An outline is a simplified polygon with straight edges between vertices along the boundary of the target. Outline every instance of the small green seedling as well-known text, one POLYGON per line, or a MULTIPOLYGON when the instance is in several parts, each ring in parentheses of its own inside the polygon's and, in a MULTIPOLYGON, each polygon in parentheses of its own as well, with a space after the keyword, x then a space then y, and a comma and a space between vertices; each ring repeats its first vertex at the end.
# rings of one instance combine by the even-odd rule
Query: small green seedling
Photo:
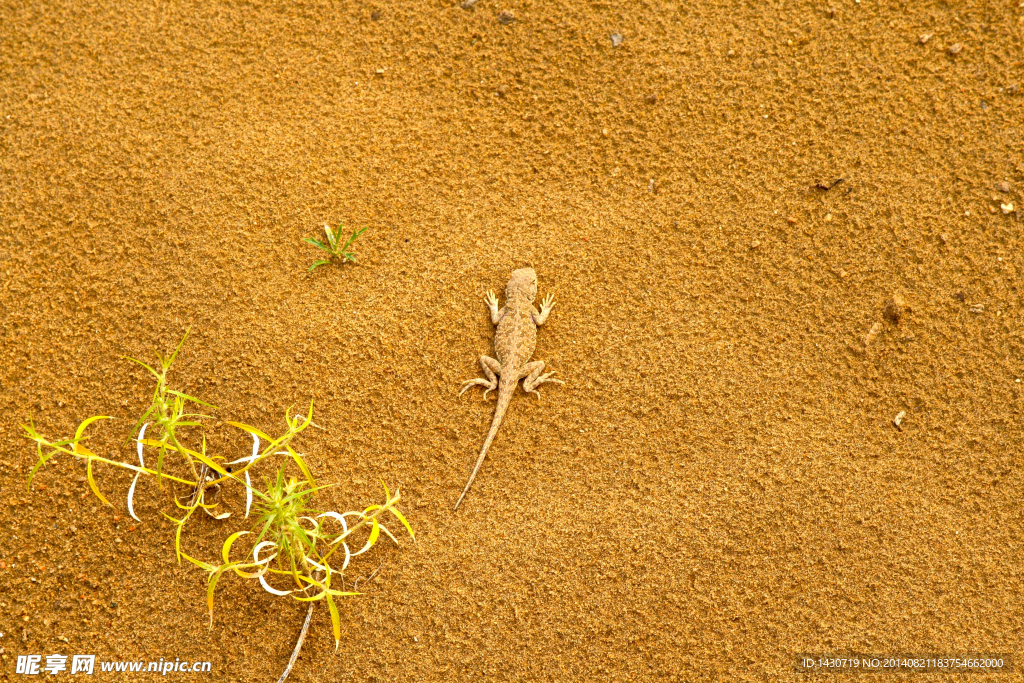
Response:
POLYGON ((350 261, 355 263, 355 255, 349 250, 353 243, 367 228, 354 230, 350 237, 339 247, 343 228, 343 224, 339 224, 338 228, 334 231, 326 224, 324 228, 327 238, 327 244, 313 238, 306 238, 305 241, 329 253, 330 257, 326 259, 318 260, 311 265, 307 272, 311 272, 319 266, 329 264, 339 259, 342 264, 350 261))

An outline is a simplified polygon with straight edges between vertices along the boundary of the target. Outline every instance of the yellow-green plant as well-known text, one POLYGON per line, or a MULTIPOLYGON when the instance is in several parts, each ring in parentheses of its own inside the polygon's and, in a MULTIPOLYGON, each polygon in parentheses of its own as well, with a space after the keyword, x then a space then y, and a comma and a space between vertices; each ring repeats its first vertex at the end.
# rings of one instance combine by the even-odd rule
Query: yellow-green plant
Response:
POLYGON ((252 531, 238 531, 227 538, 222 547, 223 563, 215 565, 181 553, 187 560, 208 573, 207 601, 212 629, 215 587, 222 575, 230 570, 244 579, 257 580, 267 592, 277 596, 290 596, 301 602, 327 601, 336 645, 340 644, 341 624, 335 598, 360 594, 344 590, 344 574, 352 558, 368 551, 376 544, 382 532, 398 545, 397 539, 382 522, 386 512, 399 521, 414 540, 414 532, 397 506, 402 496, 397 488, 393 496, 384 484, 385 502, 380 505, 372 505, 360 512, 321 512, 310 507, 314 494, 328 486, 317 487, 310 481, 286 477, 282 466, 275 480, 268 481, 265 492, 252 489, 257 498, 258 521, 252 531), (232 560, 230 556, 233 545, 241 536, 256 534, 251 547, 252 560, 232 560), (367 537, 361 549, 352 553, 349 540, 364 529, 367 537), (267 581, 268 577, 284 581, 284 586, 277 588, 267 581), (332 531, 327 528, 328 523, 338 528, 332 531))
MULTIPOLYGON (((197 509, 201 509, 218 519, 225 519, 230 513, 215 514, 210 511, 218 505, 205 502, 205 491, 232 481, 244 486, 246 494, 246 507, 245 518, 249 516, 254 493, 259 493, 253 488, 249 471, 258 463, 272 455, 288 455, 293 459, 308 482, 312 483, 313 477, 301 456, 290 444, 294 438, 312 424, 313 404, 311 400, 307 415, 297 414, 293 416, 290 408, 286 410, 285 419, 288 428, 282 436, 273 438, 254 427, 233 421, 227 423, 247 432, 253 437, 252 455, 228 463, 222 456, 209 457, 205 451, 205 438, 202 452, 188 451, 188 456, 198 460, 202 466, 197 486, 193 490, 193 495, 187 503, 183 504, 175 497, 176 506, 186 511, 181 520, 164 514, 176 526, 175 549, 180 564, 182 556, 181 547, 181 533, 188 520, 197 509), (260 449, 260 438, 268 443, 260 449), (241 469, 230 469, 239 464, 241 469)), ((142 445, 157 446, 156 442, 140 439, 140 450, 142 445)))
MULTIPOLYGON (((162 473, 165 454, 170 447, 182 455, 188 464, 194 477, 200 476, 194 460, 190 455, 191 451, 184 449, 178 439, 178 429, 191 426, 202 427, 201 423, 195 420, 209 417, 198 413, 186 413, 186 404, 190 402, 216 409, 216 407, 176 390, 168 388, 167 375, 177 355, 188 336, 187 330, 175 350, 167 357, 157 352, 160 371, 137 359, 129 357, 125 358, 142 366, 154 376, 156 383, 150 406, 139 419, 132 431, 133 435, 150 420, 158 431, 155 439, 158 449, 156 472, 162 473)), ((159 476, 157 481, 163 486, 159 476)), ((129 436, 128 443, 133 438, 129 436)))
POLYGON ((33 420, 23 427, 26 437, 36 444, 37 460, 28 477, 29 489, 35 476, 55 455, 66 454, 85 462, 88 486, 102 503, 112 505, 99 489, 94 476, 94 464, 110 465, 136 473, 126 497, 129 514, 138 521, 132 501, 141 476, 185 486, 187 496, 173 495, 174 504, 185 513, 180 519, 161 513, 175 525, 175 550, 179 563, 183 558, 208 572, 207 600, 212 628, 214 591, 220 576, 230 571, 245 579, 258 580, 267 592, 310 603, 306 621, 281 682, 286 678, 297 657, 317 601, 327 601, 337 649, 340 639, 341 621, 334 598, 359 594, 345 589, 344 575, 352 558, 366 552, 376 545, 381 533, 398 542, 382 521, 389 516, 399 521, 415 541, 412 528, 397 507, 401 497, 398 488, 393 495, 384 484, 385 503, 367 507, 361 512, 321 512, 311 509, 312 498, 320 490, 301 454, 293 448, 292 441, 313 423, 313 401, 305 413, 285 412, 286 431, 275 438, 250 425, 228 421, 229 425, 247 432, 253 438, 252 454, 229 462, 226 457, 208 453, 205 433, 197 450, 184 446, 178 430, 184 427, 201 427, 202 414, 185 412, 186 403, 210 405, 167 386, 167 376, 185 337, 172 354, 165 357, 158 353, 160 371, 138 361, 158 380, 150 406, 136 424, 138 432, 135 437, 139 466, 102 456, 85 446, 89 426, 110 416, 92 416, 80 423, 73 438, 53 442, 38 432, 33 420), (230 516, 231 512, 214 512, 221 501, 207 502, 206 492, 236 485, 245 490, 245 518, 248 518, 255 498, 258 521, 251 531, 235 531, 222 545, 222 564, 215 565, 193 558, 182 550, 183 529, 195 511, 201 509, 220 521, 230 516), (252 485, 251 469, 273 456, 286 456, 284 464, 279 464, 276 477, 261 491, 252 485), (241 537, 255 533, 251 562, 230 559, 233 544, 241 537), (164 468, 166 454, 175 452, 188 467, 185 473, 181 464, 164 468), (145 466, 145 448, 158 451, 156 470, 145 466), (289 459, 302 475, 302 479, 284 476, 289 459), (350 544, 365 533, 365 543, 354 553, 350 544), (145 437, 151 425, 156 431, 155 436, 145 437), (282 585, 275 588, 268 578, 282 585))
POLYGON ((86 461, 87 480, 90 488, 100 501, 107 505, 112 505, 98 488, 93 473, 93 463, 97 462, 111 465, 134 471, 138 474, 144 474, 185 484, 194 487, 195 482, 145 468, 105 458, 96 454, 82 443, 89 438, 84 435, 85 430, 91 423, 103 419, 111 419, 110 416, 93 416, 80 423, 73 438, 54 442, 39 434, 35 427, 34 421, 30 420, 28 425, 21 425, 25 431, 25 436, 36 444, 38 458, 29 475, 27 484, 29 489, 36 474, 51 458, 59 453, 64 453, 86 461))

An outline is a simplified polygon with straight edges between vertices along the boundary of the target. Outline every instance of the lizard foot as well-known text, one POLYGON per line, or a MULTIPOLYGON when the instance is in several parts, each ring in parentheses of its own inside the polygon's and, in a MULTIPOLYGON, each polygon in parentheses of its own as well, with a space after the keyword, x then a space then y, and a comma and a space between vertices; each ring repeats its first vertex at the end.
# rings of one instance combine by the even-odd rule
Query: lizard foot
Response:
POLYGON ((480 378, 474 378, 474 379, 463 381, 463 387, 458 395, 460 396, 473 386, 480 385, 486 387, 484 394, 485 400, 488 392, 498 389, 497 388, 497 383, 480 378))
POLYGON ((484 394, 485 401, 488 393, 498 388, 498 375, 502 369, 498 360, 485 356, 481 356, 480 361, 481 367, 487 379, 479 378, 464 381, 460 396, 472 386, 479 385, 486 387, 484 394))
POLYGON ((535 394, 540 397, 537 387, 541 384, 549 382, 563 384, 564 386, 565 382, 561 380, 550 378, 556 371, 552 371, 547 373, 533 377, 527 377, 523 384, 523 387, 526 392, 535 394))

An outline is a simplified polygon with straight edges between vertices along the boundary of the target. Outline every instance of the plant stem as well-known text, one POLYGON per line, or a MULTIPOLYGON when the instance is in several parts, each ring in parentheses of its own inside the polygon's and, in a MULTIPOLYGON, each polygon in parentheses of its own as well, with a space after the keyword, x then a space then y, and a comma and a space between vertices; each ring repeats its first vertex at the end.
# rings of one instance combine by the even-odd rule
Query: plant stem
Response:
POLYGON ((293 668, 305 639, 311 620, 314 610, 315 603, 311 602, 308 608, 306 617, 290 659, 285 669, 277 683, 284 683, 293 668))

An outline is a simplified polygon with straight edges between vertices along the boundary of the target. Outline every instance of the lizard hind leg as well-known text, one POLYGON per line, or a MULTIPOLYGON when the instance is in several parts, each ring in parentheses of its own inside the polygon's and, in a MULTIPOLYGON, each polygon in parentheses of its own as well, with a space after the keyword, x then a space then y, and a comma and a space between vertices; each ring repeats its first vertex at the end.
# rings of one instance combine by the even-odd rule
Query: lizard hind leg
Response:
POLYGON ((481 356, 480 363, 484 373, 488 379, 476 378, 464 381, 460 396, 472 386, 479 385, 486 387, 483 398, 486 399, 488 392, 498 389, 498 382, 497 375, 500 374, 501 368, 500 364, 496 359, 486 356, 481 356))
POLYGON ((561 380, 550 378, 555 372, 542 373, 546 364, 542 361, 534 361, 526 365, 521 372, 521 376, 524 377, 523 386, 524 391, 528 393, 533 393, 540 397, 537 387, 541 384, 548 382, 558 383, 564 385, 566 383, 561 380))

